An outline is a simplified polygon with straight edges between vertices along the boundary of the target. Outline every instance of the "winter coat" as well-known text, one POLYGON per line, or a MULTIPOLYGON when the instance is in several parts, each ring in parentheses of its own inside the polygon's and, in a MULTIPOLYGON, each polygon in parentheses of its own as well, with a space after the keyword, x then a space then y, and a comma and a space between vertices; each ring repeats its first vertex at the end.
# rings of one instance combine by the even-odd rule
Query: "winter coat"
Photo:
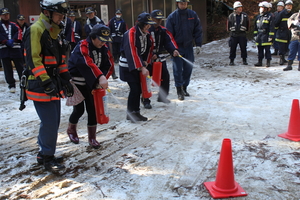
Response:
POLYGON ((175 40, 173 36, 165 27, 161 26, 159 26, 156 28, 153 26, 150 27, 149 31, 154 41, 154 54, 161 58, 161 61, 165 61, 166 60, 164 56, 160 54, 162 54, 166 51, 167 51, 172 55, 174 51, 174 50, 178 49, 178 47, 175 40))
POLYGON ((105 75, 107 79, 109 78, 112 73, 114 69, 114 63, 113 58, 109 50, 107 45, 105 45, 100 48, 96 48, 93 44, 90 37, 79 42, 74 49, 72 53, 68 62, 68 67, 71 74, 73 80, 76 84, 83 85, 87 84, 90 89, 95 89, 99 81, 100 76, 105 75))
POLYGON ((255 22, 254 33, 255 38, 256 36, 256 45, 259 46, 265 46, 272 45, 272 41, 274 38, 273 15, 272 17, 272 14, 268 12, 262 15, 258 15, 255 22))
POLYGON ((199 17, 198 16, 195 11, 189 9, 181 10, 178 8, 169 15, 167 19, 166 28, 171 32, 174 37, 176 42, 179 47, 193 47, 193 39, 195 42, 196 46, 202 46, 202 28, 199 17))
POLYGON ((20 28, 16 25, 16 23, 8 21, 6 26, 5 22, 1 20, 0 23, 0 59, 5 58, 21 58, 23 57, 21 48, 22 32, 20 28), (14 40, 13 45, 13 47, 8 47, 6 44, 8 40, 9 40, 12 39, 14 40))
POLYGON ((121 46, 121 56, 119 65, 120 67, 120 79, 127 82, 140 82, 139 73, 138 69, 145 66, 144 61, 150 64, 153 53, 153 39, 149 33, 143 33, 137 25, 130 29, 126 32, 125 32, 121 46))
POLYGON ((276 16, 274 24, 275 28, 276 29, 277 29, 276 33, 276 37, 275 41, 283 43, 288 43, 291 37, 291 34, 289 29, 288 28, 287 23, 288 19, 292 14, 292 12, 289 12, 285 9, 282 11, 276 16))
POLYGON ((104 21, 99 18, 96 16, 92 19, 89 19, 89 17, 86 21, 86 25, 85 23, 84 29, 86 34, 86 37, 89 36, 90 33, 94 25, 99 24, 101 24, 105 25, 104 21))
POLYGON ((291 37, 291 41, 300 41, 300 13, 298 12, 296 13, 294 13, 288 20, 288 28, 290 28, 292 34, 291 37))
POLYGON ((24 36, 25 40, 26 68, 29 75, 28 80, 26 91, 27 98, 36 101, 48 102, 54 100, 59 100, 59 97, 51 96, 47 95, 44 91, 44 86, 52 82, 56 86, 56 90, 61 94, 61 97, 64 97, 63 90, 63 86, 67 84, 71 78, 66 63, 66 56, 65 52, 66 48, 64 44, 59 36, 61 30, 57 24, 51 23, 48 17, 47 17, 41 12, 39 20, 29 27, 24 36))
POLYGON ((114 17, 110 20, 108 27, 109 26, 113 40, 114 43, 121 43, 124 34, 128 29, 125 21, 121 18, 122 19, 116 19, 118 18, 114 17))
POLYGON ((249 29, 249 19, 248 15, 244 12, 243 12, 239 15, 236 14, 236 12, 234 12, 230 14, 227 21, 227 30, 230 31, 230 36, 235 37, 240 37, 238 36, 246 37, 246 31, 250 30, 249 29), (237 18, 240 18, 238 21, 237 18), (239 21, 239 23, 236 22, 239 21))

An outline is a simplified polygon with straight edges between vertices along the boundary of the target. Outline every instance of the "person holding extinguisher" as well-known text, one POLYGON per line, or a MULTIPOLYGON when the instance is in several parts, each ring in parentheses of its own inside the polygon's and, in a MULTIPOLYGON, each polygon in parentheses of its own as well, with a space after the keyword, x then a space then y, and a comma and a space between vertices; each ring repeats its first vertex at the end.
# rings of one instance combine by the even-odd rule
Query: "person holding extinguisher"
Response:
POLYGON ((126 32, 124 34, 121 46, 121 56, 119 61, 119 65, 120 79, 128 83, 130 90, 127 103, 127 114, 126 119, 134 123, 138 121, 147 121, 148 119, 140 114, 140 99, 142 92, 140 73, 141 73, 145 76, 149 76, 149 72, 147 68, 151 62, 153 50, 153 40, 151 36, 148 31, 152 24, 155 24, 151 17, 149 13, 143 12, 138 17, 137 24, 126 32))
POLYGON ((73 111, 69 118, 69 123, 67 133, 72 143, 78 144, 79 140, 77 132, 77 124, 85 109, 86 109, 88 116, 87 128, 88 132, 88 142, 93 148, 98 149, 100 145, 96 138, 97 121, 93 96, 92 94, 92 90, 100 86, 104 89, 108 89, 108 80, 114 69, 114 60, 105 42, 111 42, 110 31, 109 27, 101 24, 96 24, 92 29, 87 39, 80 41, 75 47, 70 57, 68 64, 69 72, 71 73, 72 79, 75 84, 84 97, 84 101, 74 106, 73 107, 73 111))
MULTIPOLYGON (((169 93, 170 81, 170 76, 169 72, 167 68, 166 59, 169 53, 174 57, 179 56, 178 47, 174 38, 172 34, 165 27, 161 26, 162 20, 165 18, 162 11, 157 9, 151 12, 151 16, 153 20, 157 24, 152 25, 149 31, 154 41, 154 54, 152 60, 162 63, 161 82, 159 87, 159 91, 157 101, 165 103, 170 103, 170 100, 166 99, 169 93)), ((146 109, 151 109, 152 107, 150 103, 151 102, 149 98, 145 99, 142 99, 143 104, 146 109)), ((152 67, 156 67, 153 64, 152 67)), ((153 83, 158 84, 159 83, 153 83)))

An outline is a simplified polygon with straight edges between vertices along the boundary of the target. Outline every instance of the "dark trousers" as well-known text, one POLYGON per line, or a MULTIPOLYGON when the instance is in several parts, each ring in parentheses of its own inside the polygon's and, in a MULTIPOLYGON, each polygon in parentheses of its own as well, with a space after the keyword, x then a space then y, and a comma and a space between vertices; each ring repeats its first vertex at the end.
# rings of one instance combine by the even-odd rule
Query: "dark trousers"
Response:
POLYGON ((279 51, 279 55, 285 55, 287 53, 288 49, 288 47, 289 43, 286 43, 278 42, 279 51))
POLYGON ((271 46, 269 45, 267 46, 257 46, 258 50, 258 59, 262 59, 261 60, 265 57, 265 59, 270 60, 271 60, 271 53, 270 48, 271 46))
POLYGON ((113 52, 113 56, 115 61, 118 61, 120 56, 120 53, 121 43, 113 42, 112 44, 113 52))
MULTIPOLYGON (((175 87, 179 87, 183 86, 187 87, 189 85, 193 67, 193 65, 185 61, 181 58, 177 56, 173 58, 173 72, 175 84, 175 87)), ((185 47, 187 48, 181 47, 179 45, 179 53, 186 59, 191 62, 194 62, 194 58, 193 47, 185 47)))
POLYGON ((130 88, 130 90, 127 103, 127 111, 130 112, 134 112, 132 111, 139 112, 140 110, 140 99, 142 91, 141 87, 141 83, 139 82, 127 82, 130 88))
POLYGON ((73 124, 77 124, 80 118, 84 113, 85 109, 86 109, 88 117, 88 121, 87 125, 90 126, 92 126, 97 125, 96 114, 95 110, 94 101, 91 89, 89 89, 87 85, 81 86, 83 85, 76 85, 77 87, 85 98, 84 101, 83 101, 77 105, 73 106, 73 111, 70 116, 69 121, 69 122, 73 124))
POLYGON ((247 38, 242 36, 237 36, 239 37, 231 37, 230 40, 231 40, 230 43, 230 54, 229 58, 231 59, 235 59, 236 57, 236 51, 238 43, 241 51, 241 58, 247 58, 247 38))
POLYGON ((57 101, 43 102, 33 101, 37 113, 41 121, 40 126, 38 138, 38 143, 40 147, 40 152, 44 155, 54 155, 56 150, 56 146, 60 121, 61 108, 61 104, 60 100, 55 100, 57 101))
POLYGON ((23 58, 2 58, 1 60, 3 68, 4 68, 5 79, 8 84, 8 87, 11 88, 16 87, 15 82, 13 68, 11 61, 13 61, 19 77, 19 81, 21 78, 22 74, 24 67, 23 68, 24 62, 23 58))

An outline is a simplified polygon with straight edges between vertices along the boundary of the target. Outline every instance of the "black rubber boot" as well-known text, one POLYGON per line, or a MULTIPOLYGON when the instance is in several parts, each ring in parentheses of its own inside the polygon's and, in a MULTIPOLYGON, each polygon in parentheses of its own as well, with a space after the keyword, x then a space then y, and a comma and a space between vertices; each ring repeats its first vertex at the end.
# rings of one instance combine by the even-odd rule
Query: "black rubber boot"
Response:
POLYGON ((271 60, 269 59, 267 59, 266 67, 270 67, 270 64, 271 60))
POLYGON ((177 91, 178 99, 182 101, 183 99, 184 101, 184 93, 182 87, 176 87, 177 91))
POLYGON ((91 146, 96 149, 100 148, 100 145, 96 139, 96 133, 97 125, 93 125, 95 126, 89 126, 87 127, 88 131, 88 141, 90 145, 91 146))
POLYGON ((254 65, 257 67, 263 66, 262 65, 262 59, 258 59, 260 60, 254 65))
POLYGON ((278 55, 278 49, 275 49, 273 53, 270 55, 278 55))
POLYGON ((234 63, 234 59, 230 59, 230 63, 229 64, 230 66, 234 66, 235 64, 234 63))
POLYGON ((278 64, 283 65, 289 62, 286 60, 285 59, 285 55, 280 55, 280 63, 278 64))
MULTIPOLYGON (((37 156, 37 161, 39 164, 43 164, 44 162, 44 157, 42 153, 40 151, 37 156)), ((61 156, 57 156, 59 157, 54 157, 54 159, 55 159, 57 163, 62 163, 64 158, 61 156)))
POLYGON ((300 71, 300 63, 299 61, 298 67, 298 71, 300 71))
POLYGON ((190 95, 187 91, 187 86, 183 86, 182 89, 184 96, 190 96, 190 95))
POLYGON ((78 137, 76 127, 77 129, 77 124, 73 124, 69 123, 67 131, 67 133, 70 139, 70 141, 74 143, 74 144, 78 144, 79 143, 79 139, 78 137))
POLYGON ((44 166, 46 170, 53 171, 55 171, 53 172, 61 170, 65 169, 65 166, 57 162, 57 161, 54 156, 55 155, 50 156, 48 155, 44 155, 43 158, 44 158, 43 161, 44 166))
POLYGON ((243 65, 248 65, 247 58, 243 58, 243 65))
POLYGON ((293 60, 289 60, 288 63, 287 67, 283 69, 283 71, 287 71, 292 70, 292 68, 293 60))
POLYGON ((131 112, 127 111, 127 114, 126 119, 132 121, 130 122, 135 123, 139 121, 147 121, 148 119, 148 118, 141 115, 139 111, 135 111, 131 112))

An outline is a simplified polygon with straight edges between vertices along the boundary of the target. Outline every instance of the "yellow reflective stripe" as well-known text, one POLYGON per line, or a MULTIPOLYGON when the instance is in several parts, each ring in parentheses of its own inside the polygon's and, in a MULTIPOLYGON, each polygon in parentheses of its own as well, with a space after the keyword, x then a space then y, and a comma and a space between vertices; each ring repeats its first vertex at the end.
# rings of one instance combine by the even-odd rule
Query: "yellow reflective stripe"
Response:
POLYGON ((263 24, 264 23, 268 24, 270 22, 267 20, 263 20, 263 24))
POLYGON ((275 27, 275 29, 279 29, 279 27, 275 27))
POLYGON ((258 32, 259 31, 254 31, 254 34, 257 34, 258 32))
POLYGON ((288 43, 288 40, 284 40, 276 38, 275 41, 283 43, 288 43))
POLYGON ((282 21, 288 21, 288 18, 282 18, 282 21))
POLYGON ((269 32, 269 35, 273 35, 271 36, 275 35, 274 32, 269 32))
POLYGON ((273 44, 270 42, 266 43, 262 43, 261 46, 268 46, 273 44))

